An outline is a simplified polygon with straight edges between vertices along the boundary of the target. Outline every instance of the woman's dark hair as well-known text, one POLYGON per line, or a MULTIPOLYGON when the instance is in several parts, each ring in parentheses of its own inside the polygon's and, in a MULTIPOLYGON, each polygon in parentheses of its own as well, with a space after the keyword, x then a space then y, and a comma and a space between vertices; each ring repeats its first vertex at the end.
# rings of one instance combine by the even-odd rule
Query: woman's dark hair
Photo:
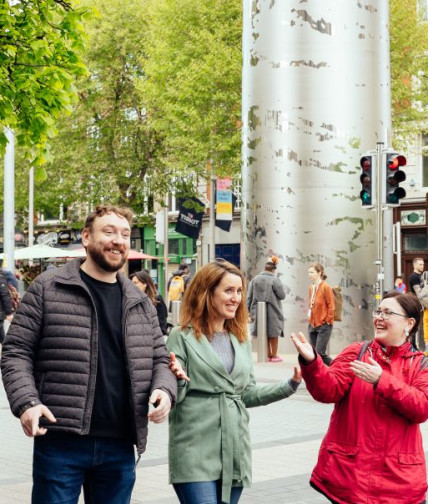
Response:
POLYGON ((151 300, 155 306, 160 302, 156 298, 157 292, 153 280, 148 272, 144 270, 142 270, 132 274, 130 277, 131 281, 135 276, 141 283, 146 284, 146 293, 151 300))
POLYGON ((416 295, 412 293, 408 293, 404 294, 393 291, 385 294, 382 299, 394 298, 398 303, 405 313, 407 317, 415 319, 415 323, 409 333, 409 342, 411 339, 416 333, 418 329, 421 318, 421 314, 423 310, 422 306, 416 295))

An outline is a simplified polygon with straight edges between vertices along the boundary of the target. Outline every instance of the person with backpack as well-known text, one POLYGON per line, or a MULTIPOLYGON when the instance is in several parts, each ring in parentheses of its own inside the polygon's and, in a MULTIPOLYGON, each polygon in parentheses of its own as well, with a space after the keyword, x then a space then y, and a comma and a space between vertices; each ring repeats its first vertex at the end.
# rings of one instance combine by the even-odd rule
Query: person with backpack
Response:
POLYGON ((308 331, 311 343, 319 354, 326 365, 329 366, 332 361, 331 357, 327 354, 327 346, 330 339, 333 328, 335 305, 334 294, 330 285, 325 281, 327 277, 324 271, 324 267, 317 262, 310 265, 308 271, 308 275, 311 282, 309 290, 308 331))
POLYGON ((417 329, 421 315, 421 306, 415 294, 386 293, 379 306, 373 310, 374 340, 369 342, 356 342, 351 344, 335 358, 329 368, 325 365, 316 349, 310 344, 302 333, 290 335, 299 355, 299 361, 307 389, 316 401, 335 404, 328 430, 321 445, 317 464, 312 473, 310 483, 312 487, 336 504, 363 503, 392 504, 425 504, 427 485, 427 477, 420 425, 428 419, 428 359, 410 343, 417 329))
POLYGON ((186 264, 180 264, 177 270, 173 272, 168 282, 167 286, 168 292, 169 310, 171 311, 171 301, 181 301, 183 297, 185 291, 190 281, 189 269, 186 264))

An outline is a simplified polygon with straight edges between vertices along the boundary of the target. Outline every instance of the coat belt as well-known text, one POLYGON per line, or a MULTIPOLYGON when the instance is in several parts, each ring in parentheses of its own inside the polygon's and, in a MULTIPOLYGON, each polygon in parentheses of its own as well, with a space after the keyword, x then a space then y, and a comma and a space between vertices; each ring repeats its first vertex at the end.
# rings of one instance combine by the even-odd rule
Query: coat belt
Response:
POLYGON ((236 446, 238 451, 236 459, 239 463, 239 480, 243 480, 242 462, 243 464, 240 434, 243 434, 242 411, 245 406, 242 401, 241 395, 223 393, 219 394, 220 411, 221 433, 222 480, 222 501, 229 504, 234 474, 234 446, 236 446), (238 423, 238 429, 234 434, 234 425, 232 421, 231 416, 228 412, 228 408, 233 405, 237 407, 238 423))

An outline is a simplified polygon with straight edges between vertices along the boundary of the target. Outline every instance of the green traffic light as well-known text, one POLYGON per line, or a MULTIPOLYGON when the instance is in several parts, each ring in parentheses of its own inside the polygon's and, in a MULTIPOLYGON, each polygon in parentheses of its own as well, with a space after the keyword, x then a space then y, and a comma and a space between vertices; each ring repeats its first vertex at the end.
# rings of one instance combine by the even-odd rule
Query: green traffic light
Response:
POLYGON ((364 190, 360 192, 360 197, 362 201, 362 205, 371 205, 371 196, 369 192, 364 190))

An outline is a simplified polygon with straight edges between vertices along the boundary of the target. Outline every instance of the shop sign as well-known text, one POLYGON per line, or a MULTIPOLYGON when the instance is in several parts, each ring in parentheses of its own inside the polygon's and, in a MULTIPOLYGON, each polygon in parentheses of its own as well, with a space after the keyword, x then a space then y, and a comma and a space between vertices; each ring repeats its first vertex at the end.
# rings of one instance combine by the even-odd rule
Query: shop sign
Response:
POLYGON ((426 209, 420 210, 401 210, 401 226, 419 226, 426 225, 426 209))

